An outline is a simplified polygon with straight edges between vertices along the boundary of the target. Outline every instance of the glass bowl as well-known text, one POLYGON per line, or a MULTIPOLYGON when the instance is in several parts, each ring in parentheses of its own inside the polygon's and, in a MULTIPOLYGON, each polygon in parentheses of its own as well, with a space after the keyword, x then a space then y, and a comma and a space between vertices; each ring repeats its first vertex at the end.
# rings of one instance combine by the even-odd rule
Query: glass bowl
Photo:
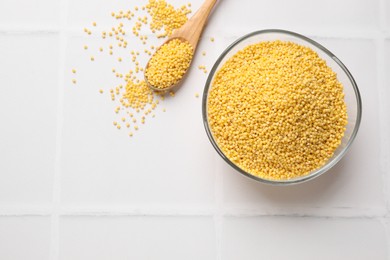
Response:
POLYGON ((202 113, 205 129, 211 143, 220 156, 232 167, 242 174, 259 182, 276 185, 288 185, 300 183, 310 180, 324 173, 337 163, 345 154, 351 145, 358 131, 361 119, 362 109, 361 99, 359 91, 355 81, 351 74, 345 66, 337 57, 324 47, 318 43, 302 35, 288 31, 276 29, 268 29, 254 32, 246 35, 233 42, 220 56, 215 63, 207 79, 203 95, 202 106, 202 113), (308 47, 317 52, 319 56, 327 62, 327 64, 337 75, 338 80, 343 84, 345 97, 344 97, 347 108, 348 121, 345 133, 340 145, 336 150, 331 158, 321 167, 313 171, 306 175, 291 179, 283 180, 273 180, 261 178, 253 175, 243 170, 229 159, 222 151, 219 147, 214 137, 208 121, 208 106, 207 108, 209 92, 212 87, 212 83, 216 74, 226 61, 240 50, 250 45, 264 41, 272 41, 275 40, 288 41, 308 47))

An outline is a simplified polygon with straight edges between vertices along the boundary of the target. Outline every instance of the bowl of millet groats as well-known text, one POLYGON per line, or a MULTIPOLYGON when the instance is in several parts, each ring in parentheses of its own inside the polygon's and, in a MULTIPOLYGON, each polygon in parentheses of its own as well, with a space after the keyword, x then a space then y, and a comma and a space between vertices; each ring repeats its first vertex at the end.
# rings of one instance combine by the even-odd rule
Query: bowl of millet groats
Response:
POLYGON ((297 33, 274 29, 254 32, 242 37, 229 46, 220 56, 213 67, 207 80, 203 96, 202 112, 206 132, 214 148, 227 163, 239 172, 246 176, 263 183, 278 185, 298 184, 314 178, 324 173, 337 163, 345 154, 355 138, 360 124, 362 107, 358 87, 350 72, 338 58, 320 44, 297 33))

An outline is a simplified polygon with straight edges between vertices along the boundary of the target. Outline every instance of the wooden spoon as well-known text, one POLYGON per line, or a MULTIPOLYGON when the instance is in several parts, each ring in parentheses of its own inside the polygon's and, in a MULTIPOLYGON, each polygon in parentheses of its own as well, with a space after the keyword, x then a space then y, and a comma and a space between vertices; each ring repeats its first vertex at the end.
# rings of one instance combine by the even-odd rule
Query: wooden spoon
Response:
MULTIPOLYGON (((218 0, 206 0, 196 13, 186 22, 183 26, 176 30, 174 32, 156 51, 156 53, 161 46, 174 39, 178 39, 182 41, 185 41, 191 44, 194 54, 199 41, 199 40, 205 25, 210 13, 217 1, 218 0)), ((187 70, 178 82, 168 87, 164 88, 159 88, 150 84, 147 78, 145 72, 145 80, 147 84, 152 90, 157 91, 161 91, 165 92, 170 90, 174 88, 179 85, 187 72, 189 67, 188 66, 187 70)), ((149 65, 150 61, 153 57, 147 63, 145 71, 146 71, 149 65)))

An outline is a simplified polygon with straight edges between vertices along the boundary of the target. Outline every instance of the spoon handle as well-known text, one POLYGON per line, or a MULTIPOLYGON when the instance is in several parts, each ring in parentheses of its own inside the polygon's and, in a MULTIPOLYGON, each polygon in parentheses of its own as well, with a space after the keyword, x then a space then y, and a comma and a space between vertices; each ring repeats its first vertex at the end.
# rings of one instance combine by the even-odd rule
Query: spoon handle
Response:
POLYGON ((189 42, 192 46, 194 50, 195 50, 206 22, 208 17, 210 13, 217 1, 218 0, 206 0, 199 9, 191 18, 188 22, 171 35, 170 39, 177 38, 183 38, 189 42))

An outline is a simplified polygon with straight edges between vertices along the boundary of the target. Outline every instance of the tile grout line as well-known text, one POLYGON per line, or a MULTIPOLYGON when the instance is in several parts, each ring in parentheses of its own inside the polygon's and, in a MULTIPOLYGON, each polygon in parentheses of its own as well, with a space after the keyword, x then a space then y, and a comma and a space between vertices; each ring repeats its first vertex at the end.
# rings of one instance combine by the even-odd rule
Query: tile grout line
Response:
POLYGON ((192 207, 184 209, 180 207, 169 208, 159 207, 138 207, 132 208, 128 206, 122 207, 98 208, 90 208, 86 209, 85 207, 69 207, 61 208, 60 216, 213 216, 215 211, 211 208, 194 208, 192 207))
MULTIPOLYGON (((127 206, 119 207, 101 207, 69 206, 62 206, 58 205, 56 208, 56 213, 59 217, 64 216, 114 216, 190 216, 208 216, 212 217, 216 216, 221 218, 226 217, 237 217, 278 216, 295 217, 332 218, 346 219, 351 218, 358 218, 371 219, 386 218, 388 215, 380 209, 360 208, 343 208, 345 207, 337 208, 333 207, 325 208, 312 207, 308 208, 294 208, 295 210, 291 212, 291 208, 266 208, 250 209, 224 208, 222 204, 222 192, 218 187, 215 193, 218 198, 214 208, 208 207, 187 208, 177 207, 131 207, 127 206)), ((6 216, 10 215, 15 216, 51 216, 53 211, 53 207, 0 207, 0 216, 6 216)), ((223 176, 221 173, 217 181, 223 185, 223 176)))
POLYGON ((384 37, 380 37, 376 40, 377 54, 376 52, 377 62, 377 75, 379 110, 379 125, 381 134, 380 141, 381 139, 380 152, 380 168, 382 173, 383 189, 383 193, 385 197, 386 209, 388 215, 390 210, 389 191, 389 185, 388 180, 390 180, 387 175, 387 171, 389 167, 389 161, 388 163, 389 153, 389 137, 385 134, 389 131, 388 127, 389 121, 386 116, 386 111, 388 110, 388 106, 386 100, 387 96, 387 92, 385 86, 385 41, 384 37))
POLYGON ((64 108, 64 92, 65 82, 66 50, 67 42, 66 33, 67 11, 68 6, 67 4, 67 0, 60 0, 59 7, 60 11, 59 42, 59 49, 58 72, 58 81, 57 88, 58 86, 57 122, 56 145, 55 167, 53 180, 52 199, 51 225, 50 244, 50 251, 49 260, 58 260, 60 256, 59 254, 60 246, 59 236, 60 230, 59 224, 60 212, 61 181, 61 163, 62 139, 62 135, 64 108))
MULTIPOLYGON (((380 29, 382 31, 368 30, 360 32, 351 32, 347 30, 342 30, 335 32, 330 33, 327 31, 310 30, 306 31, 302 29, 298 29, 294 31, 312 38, 317 38, 338 39, 342 40, 347 39, 352 39, 371 40, 376 38, 380 32, 385 38, 390 39, 390 33, 384 29, 380 29)), ((0 35, 9 34, 56 34, 60 33, 61 29, 53 28, 55 27, 45 28, 19 27, 10 28, 10 27, 5 28, 0 26, 0 35)), ((226 31, 216 31, 216 33, 228 38, 236 39, 244 35, 242 33, 226 31)), ((78 30, 65 28, 62 30, 68 34, 80 36, 86 34, 78 30)), ((380 24, 385 23, 385 21, 381 21, 380 24)), ((154 34, 145 34, 149 36, 154 34)), ((382 26, 385 28, 385 25, 382 26)))
POLYGON ((379 0, 379 26, 382 32, 385 32, 386 30, 386 23, 387 15, 388 15, 386 11, 386 1, 388 0, 379 0))
POLYGON ((385 47, 385 42, 388 37, 386 27, 386 19, 388 14, 386 11, 386 0, 379 0, 380 17, 380 21, 379 25, 381 32, 379 37, 377 37, 376 42, 377 75, 379 110, 380 125, 380 138, 381 142, 380 151, 380 168, 382 173, 383 189, 383 193, 386 210, 386 215, 379 220, 383 226, 386 238, 387 249, 387 258, 390 259, 390 226, 388 222, 390 210, 390 183, 389 185, 390 178, 387 172, 390 167, 389 159, 390 157, 390 148, 389 150, 390 140, 386 134, 390 129, 388 129, 390 122, 390 120, 386 119, 386 112, 390 108, 387 104, 386 99, 388 93, 385 86, 386 82, 385 75, 385 56, 386 52, 385 47))
POLYGON ((385 201, 386 205, 387 215, 389 215, 390 211, 390 201, 389 184, 390 178, 386 175, 387 171, 390 167, 389 160, 390 154, 388 146, 390 145, 390 140, 386 134, 390 129, 387 129, 390 122, 386 116, 386 112, 390 108, 387 104, 386 99, 388 93, 387 93, 385 85, 386 83, 385 74, 385 58, 386 50, 385 52, 386 30, 386 19, 387 15, 386 8, 386 0, 380 0, 379 4, 380 8, 380 25, 381 34, 376 40, 377 54, 376 52, 377 62, 377 75, 379 95, 379 116, 380 120, 381 140, 381 144, 380 151, 381 157, 380 159, 381 163, 380 167, 382 172, 384 185, 383 192, 384 190, 385 201))
POLYGON ((390 226, 390 222, 383 218, 382 217, 379 221, 383 227, 385 232, 386 241, 386 245, 388 245, 386 249, 388 258, 386 259, 390 259, 390 226))
POLYGON ((223 187, 223 176, 218 166, 219 155, 215 154, 214 156, 214 160, 216 163, 214 169, 215 167, 215 183, 214 187, 215 197, 215 205, 214 218, 215 230, 216 252, 216 259, 218 260, 222 260, 222 232, 223 212, 222 207, 223 207, 222 203, 223 197, 222 191, 223 187))

